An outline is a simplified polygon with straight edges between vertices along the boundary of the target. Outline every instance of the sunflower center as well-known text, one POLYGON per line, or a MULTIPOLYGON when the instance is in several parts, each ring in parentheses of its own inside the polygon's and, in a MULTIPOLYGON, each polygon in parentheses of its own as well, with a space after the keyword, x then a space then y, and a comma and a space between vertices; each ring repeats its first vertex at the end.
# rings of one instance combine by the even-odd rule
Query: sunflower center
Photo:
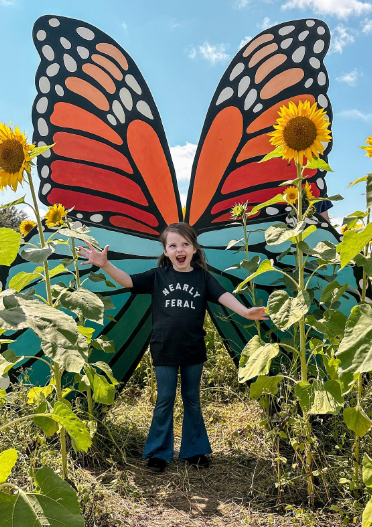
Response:
POLYGON ((302 116, 298 116, 291 119, 285 127, 283 131, 283 135, 286 145, 294 150, 299 151, 305 150, 311 146, 315 140, 317 135, 317 130, 315 124, 308 117, 302 116))
POLYGON ((23 147, 21 143, 15 139, 8 139, 0 143, 0 167, 5 171, 11 174, 18 173, 21 169, 23 165, 25 158, 23 147))
POLYGON ((61 221, 62 217, 60 213, 56 211, 56 213, 55 211, 52 217, 51 220, 52 223, 59 223, 61 221))

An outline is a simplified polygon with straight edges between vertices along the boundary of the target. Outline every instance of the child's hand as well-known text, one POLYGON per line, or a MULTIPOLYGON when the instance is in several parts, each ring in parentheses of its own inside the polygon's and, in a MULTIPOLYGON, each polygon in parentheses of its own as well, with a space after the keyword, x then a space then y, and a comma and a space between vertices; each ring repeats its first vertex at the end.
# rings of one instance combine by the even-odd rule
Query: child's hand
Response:
POLYGON ((96 251, 94 247, 86 241, 88 248, 79 246, 77 251, 78 255, 89 259, 81 265, 94 265, 102 268, 106 265, 108 261, 107 256, 107 252, 109 247, 110 246, 106 245, 102 252, 96 251))
POLYGON ((266 307, 252 307, 254 308, 247 309, 246 314, 242 315, 246 318, 252 320, 268 320, 268 316, 265 312, 266 307))

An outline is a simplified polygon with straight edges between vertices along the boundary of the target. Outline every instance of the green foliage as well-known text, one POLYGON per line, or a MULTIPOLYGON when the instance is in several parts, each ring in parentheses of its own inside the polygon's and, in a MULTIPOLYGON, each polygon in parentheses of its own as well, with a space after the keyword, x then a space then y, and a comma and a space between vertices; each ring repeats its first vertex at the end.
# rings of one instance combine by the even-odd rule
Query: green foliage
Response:
POLYGON ((50 415, 52 419, 64 427, 72 439, 77 450, 82 450, 86 452, 91 445, 92 441, 88 430, 84 424, 69 407, 66 403, 59 401, 55 403, 53 411, 50 415))
POLYGON ((353 408, 345 408, 343 414, 344 420, 349 430, 353 431, 357 437, 363 437, 369 430, 371 428, 372 422, 361 407, 359 406, 353 408))
POLYGON ((299 292, 296 297, 290 297, 286 291, 276 291, 270 295, 268 302, 268 312, 273 322, 279 329, 283 331, 288 329, 301 319, 302 317, 308 313, 311 303, 311 299, 309 293, 305 290, 299 292))
POLYGON ((354 231, 349 229, 345 232, 343 240, 340 244, 337 249, 340 254, 341 262, 341 268, 345 267, 352 260, 357 256, 372 239, 372 223, 370 223, 360 232, 354 231))
POLYGON ((20 245, 21 239, 21 235, 13 230, 8 228, 0 228, 0 264, 6 266, 10 266, 13 262, 17 256, 20 245))
POLYGON ((17 450, 13 449, 9 449, 0 453, 0 483, 4 483, 8 478, 17 460, 18 454, 17 450))
POLYGON ((19 227, 22 222, 28 219, 27 214, 23 211, 18 210, 15 205, 21 203, 23 203, 24 197, 11 203, 0 207, 0 227, 12 229, 19 232, 19 227))
POLYGON ((260 375, 265 375, 269 372, 271 361, 279 352, 279 348, 278 344, 268 344, 262 341, 256 334, 248 343, 242 351, 239 366, 239 381, 241 383, 260 375))
POLYGON ((273 396, 277 394, 279 390, 278 384, 285 378, 281 375, 273 376, 269 376, 263 375, 258 377, 256 381, 251 384, 250 389, 250 397, 253 399, 259 399, 263 395, 271 395, 273 396))

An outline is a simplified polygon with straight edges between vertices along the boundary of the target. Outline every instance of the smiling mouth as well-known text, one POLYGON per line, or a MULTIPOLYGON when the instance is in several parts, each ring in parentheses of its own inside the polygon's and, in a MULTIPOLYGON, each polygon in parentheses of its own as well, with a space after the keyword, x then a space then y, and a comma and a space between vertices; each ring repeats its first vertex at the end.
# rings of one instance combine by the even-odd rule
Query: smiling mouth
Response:
POLYGON ((186 256, 179 256, 177 257, 176 258, 177 262, 181 264, 185 262, 186 258, 186 256))

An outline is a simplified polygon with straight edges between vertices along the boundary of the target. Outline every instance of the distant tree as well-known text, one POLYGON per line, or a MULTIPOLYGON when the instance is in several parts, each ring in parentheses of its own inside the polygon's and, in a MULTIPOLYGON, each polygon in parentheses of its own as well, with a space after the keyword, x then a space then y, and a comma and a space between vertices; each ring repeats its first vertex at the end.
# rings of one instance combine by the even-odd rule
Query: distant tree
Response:
POLYGON ((19 227, 20 223, 28 218, 27 214, 23 211, 18 209, 14 206, 1 210, 0 211, 0 227, 10 228, 16 231, 19 231, 19 227))

